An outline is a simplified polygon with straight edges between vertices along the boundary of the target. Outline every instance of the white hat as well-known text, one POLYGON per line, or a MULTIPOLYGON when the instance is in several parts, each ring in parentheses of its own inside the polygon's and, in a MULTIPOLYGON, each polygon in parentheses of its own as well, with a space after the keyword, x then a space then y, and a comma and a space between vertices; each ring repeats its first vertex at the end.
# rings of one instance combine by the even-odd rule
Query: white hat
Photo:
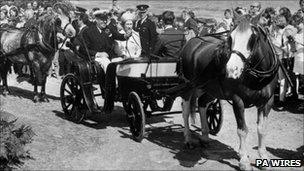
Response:
POLYGON ((121 21, 123 22, 127 22, 125 21, 130 20, 134 21, 135 20, 135 16, 134 12, 132 13, 129 11, 125 11, 127 12, 123 13, 122 17, 121 15, 121 21))
POLYGON ((107 14, 107 11, 105 10, 96 10, 98 11, 94 11, 93 13, 94 17, 96 15, 103 14, 107 14))

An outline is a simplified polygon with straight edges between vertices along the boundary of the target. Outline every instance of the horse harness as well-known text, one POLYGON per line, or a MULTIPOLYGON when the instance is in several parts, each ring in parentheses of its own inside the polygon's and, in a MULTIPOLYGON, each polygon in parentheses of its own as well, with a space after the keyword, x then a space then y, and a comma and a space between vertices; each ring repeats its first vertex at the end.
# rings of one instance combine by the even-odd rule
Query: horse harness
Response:
MULTIPOLYGON (((24 34, 22 35, 21 39, 20 48, 18 48, 8 53, 6 53, 1 50, 1 52, 0 56, 1 62, 5 61, 10 58, 9 57, 21 54, 24 54, 26 58, 26 60, 29 60, 27 52, 31 51, 37 48, 37 42, 36 42, 32 44, 25 45, 26 43, 26 38, 29 33, 31 34, 32 30, 32 28, 26 28, 26 30, 24 34)), ((1 48, 2 50, 2 47, 1 48)))
POLYGON ((240 79, 244 79, 248 78, 253 79, 261 83, 265 80, 269 80, 262 83, 264 84, 259 87, 262 87, 268 84, 276 74, 278 70, 279 65, 279 61, 275 54, 274 53, 274 49, 272 44, 262 27, 258 26, 253 26, 252 25, 253 29, 262 34, 266 37, 266 40, 270 47, 273 55, 272 63, 268 70, 264 71, 261 71, 255 68, 262 62, 263 58, 260 58, 259 61, 254 64, 252 62, 252 58, 257 48, 258 43, 256 43, 257 37, 256 33, 254 32, 248 43, 248 48, 249 48, 251 52, 248 58, 247 58, 240 52, 236 50, 231 50, 229 57, 232 54, 236 54, 243 61, 244 65, 244 71, 240 79))
MULTIPOLYGON (((8 53, 4 53, 1 49, 0 54, 0 62, 5 61, 8 59, 9 59, 9 57, 17 55, 22 54, 25 56, 27 61, 31 61, 29 59, 28 52, 33 51, 39 51, 41 52, 46 51, 53 52, 51 51, 55 51, 58 49, 56 47, 54 48, 48 43, 45 41, 43 35, 42 38, 43 45, 46 47, 42 47, 42 45, 40 45, 39 39, 35 39, 35 43, 26 45, 26 39, 28 35, 29 34, 33 34, 31 33, 35 30, 42 35, 42 33, 40 29, 35 26, 31 27, 27 27, 25 32, 22 36, 21 39, 20 48, 18 48, 8 53)), ((55 34, 57 29, 60 28, 61 33, 66 37, 63 42, 63 44, 66 42, 67 38, 67 33, 65 32, 66 28, 72 23, 67 23, 64 27, 63 29, 62 29, 55 24, 53 24, 53 31, 55 34)), ((56 34, 54 37, 54 42, 56 42, 56 34)), ((59 50, 63 47, 61 46, 58 50, 59 50)))

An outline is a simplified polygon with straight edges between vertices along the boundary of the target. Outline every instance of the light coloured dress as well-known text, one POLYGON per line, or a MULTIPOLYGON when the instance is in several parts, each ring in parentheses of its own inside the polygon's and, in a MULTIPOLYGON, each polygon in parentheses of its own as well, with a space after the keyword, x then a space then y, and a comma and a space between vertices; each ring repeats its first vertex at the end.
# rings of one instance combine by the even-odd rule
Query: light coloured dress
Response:
MULTIPOLYGON (((132 31, 132 35, 128 40, 124 41, 115 41, 117 42, 115 46, 115 52, 119 57, 123 57, 124 59, 129 58, 136 58, 140 56, 142 51, 141 44, 140 40, 139 33, 133 30, 132 31)), ((119 32, 123 34, 126 32, 123 30, 122 30, 119 32)))

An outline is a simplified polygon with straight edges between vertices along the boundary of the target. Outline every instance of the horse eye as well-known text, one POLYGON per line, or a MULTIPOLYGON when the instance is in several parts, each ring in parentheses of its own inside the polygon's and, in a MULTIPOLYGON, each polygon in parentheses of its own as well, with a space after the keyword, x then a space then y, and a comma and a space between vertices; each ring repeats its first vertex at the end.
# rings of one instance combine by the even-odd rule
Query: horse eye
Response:
POLYGON ((61 21, 58 17, 55 21, 55 25, 57 26, 61 26, 61 21))

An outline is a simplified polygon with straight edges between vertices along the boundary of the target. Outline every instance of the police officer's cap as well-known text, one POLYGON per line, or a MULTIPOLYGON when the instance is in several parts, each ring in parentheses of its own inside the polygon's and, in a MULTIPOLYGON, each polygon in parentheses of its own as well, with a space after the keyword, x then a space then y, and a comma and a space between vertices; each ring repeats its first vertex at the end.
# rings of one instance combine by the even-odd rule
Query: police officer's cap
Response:
POLYGON ((82 13, 86 13, 87 9, 77 6, 76 7, 76 11, 75 12, 79 14, 82 13))
POLYGON ((96 17, 95 18, 102 20, 107 20, 108 19, 108 15, 106 11, 98 10, 96 11, 92 14, 96 17))
POLYGON ((144 4, 142 5, 137 5, 137 10, 140 12, 147 12, 147 10, 149 7, 150 6, 144 4))

